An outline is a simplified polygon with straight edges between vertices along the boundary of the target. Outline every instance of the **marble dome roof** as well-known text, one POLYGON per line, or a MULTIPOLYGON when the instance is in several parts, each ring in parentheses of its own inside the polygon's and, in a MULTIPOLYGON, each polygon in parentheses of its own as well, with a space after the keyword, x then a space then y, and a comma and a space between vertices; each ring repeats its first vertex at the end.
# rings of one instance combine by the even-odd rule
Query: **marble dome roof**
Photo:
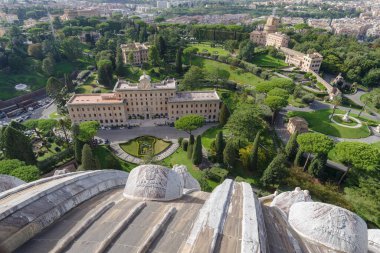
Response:
POLYGON ((275 206, 277 207, 287 214, 289 213, 289 210, 291 206, 295 203, 300 202, 311 202, 312 200, 310 194, 308 190, 301 190, 301 188, 297 187, 296 187, 294 191, 289 191, 281 193, 274 198, 270 206, 275 206))
POLYGON ((2 192, 18 186, 24 184, 26 183, 22 180, 18 178, 13 176, 0 174, 0 192, 2 192))
POLYGON ((174 165, 173 167, 173 171, 175 171, 180 177, 181 182, 184 189, 193 190, 201 190, 200 184, 199 183, 196 179, 192 177, 188 171, 187 167, 184 165, 174 165))
POLYGON ((367 226, 363 219, 354 213, 340 207, 320 202, 300 202, 293 204, 290 208, 288 221, 290 225, 303 240, 307 248, 313 252, 313 249, 319 249, 323 248, 324 250, 317 252, 344 252, 348 253, 367 252, 368 248, 368 239, 367 226))
POLYGON ((154 200, 163 201, 168 201, 180 198, 183 192, 183 186, 181 182, 180 176, 174 171, 170 169, 163 166, 157 165, 140 165, 132 170, 129 175, 124 191, 124 197, 132 199, 154 200))

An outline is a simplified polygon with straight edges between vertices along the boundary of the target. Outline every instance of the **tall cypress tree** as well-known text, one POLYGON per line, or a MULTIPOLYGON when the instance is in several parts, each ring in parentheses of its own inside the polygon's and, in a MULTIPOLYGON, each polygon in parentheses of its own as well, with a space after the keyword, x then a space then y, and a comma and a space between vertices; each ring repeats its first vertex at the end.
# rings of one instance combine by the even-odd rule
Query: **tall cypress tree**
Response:
POLYGON ((36 164, 36 159, 32 146, 30 139, 26 136, 20 131, 10 126, 9 126, 3 131, 2 138, 2 145, 4 149, 4 154, 6 158, 11 159, 17 159, 23 161, 27 164, 36 164))
POLYGON ((261 131, 259 131, 256 135, 253 145, 252 152, 250 159, 251 163, 250 161, 251 166, 250 167, 252 171, 256 171, 258 166, 258 154, 259 142, 261 131))
POLYGON ((202 161, 202 148, 201 135, 198 135, 195 143, 192 157, 192 161, 194 165, 199 165, 202 161))
POLYGON ((82 151, 84 144, 84 143, 77 138, 74 138, 74 152, 75 158, 77 162, 77 163, 81 163, 82 159, 82 151))
POLYGON ((191 159, 192 157, 193 152, 194 140, 194 136, 192 135, 190 135, 188 146, 187 151, 187 155, 188 159, 191 159))
POLYGON ((224 138, 222 130, 221 132, 220 130, 217 134, 215 142, 215 144, 216 158, 217 162, 221 163, 223 162, 223 158, 224 142, 224 138))
POLYGON ((82 162, 80 168, 80 170, 91 170, 96 169, 95 159, 94 159, 92 151, 89 145, 87 144, 86 143, 83 147, 82 152, 82 162))
POLYGON ((118 45, 117 48, 116 58, 115 65, 115 72, 117 75, 118 76, 123 76, 124 72, 124 64, 123 60, 122 51, 120 45, 118 45))
POLYGON ((284 178, 288 175, 288 170, 286 166, 286 156, 283 154, 278 154, 272 161, 268 166, 264 172, 262 177, 261 180, 264 186, 272 185, 278 183, 284 178))
POLYGON ((182 63, 182 48, 180 48, 177 50, 176 59, 176 71, 179 75, 180 74, 183 72, 182 63))
POLYGON ((220 111, 219 118, 219 124, 222 126, 224 126, 227 122, 229 118, 230 114, 228 107, 223 103, 220 111))
POLYGON ((236 164, 237 160, 239 156, 238 149, 239 151, 239 146, 238 142, 233 139, 229 139, 227 142, 225 147, 223 151, 223 161, 229 168, 233 168, 236 164))
POLYGON ((289 161, 292 161, 295 157, 297 152, 298 146, 297 140, 298 132, 299 131, 295 131, 291 136, 285 148, 285 152, 289 161))

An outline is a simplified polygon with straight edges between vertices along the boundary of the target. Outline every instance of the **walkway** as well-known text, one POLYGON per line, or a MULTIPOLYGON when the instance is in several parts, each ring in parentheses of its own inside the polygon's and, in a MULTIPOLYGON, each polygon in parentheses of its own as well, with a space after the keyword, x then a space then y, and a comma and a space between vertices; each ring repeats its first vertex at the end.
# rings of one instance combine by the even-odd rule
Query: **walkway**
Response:
MULTIPOLYGON (((122 129, 102 130, 98 130, 97 137, 104 140, 108 139, 111 143, 118 142, 118 143, 127 141, 136 138, 140 136, 148 135, 163 139, 177 139, 180 137, 186 138, 190 136, 186 132, 178 130, 173 127, 165 126, 149 126, 145 127, 135 127, 131 129, 122 129)), ((217 126, 217 123, 210 123, 192 132, 194 136, 196 136, 203 133, 203 132, 212 127, 217 126)))
MULTIPOLYGON (((127 153, 123 150, 122 149, 119 144, 121 143, 115 143, 110 144, 110 147, 114 154, 124 161, 136 164, 143 164, 144 160, 131 155, 127 153)), ((166 158, 171 155, 178 149, 179 145, 178 140, 176 139, 171 139, 172 145, 163 152, 153 157, 153 161, 160 161, 166 158)))

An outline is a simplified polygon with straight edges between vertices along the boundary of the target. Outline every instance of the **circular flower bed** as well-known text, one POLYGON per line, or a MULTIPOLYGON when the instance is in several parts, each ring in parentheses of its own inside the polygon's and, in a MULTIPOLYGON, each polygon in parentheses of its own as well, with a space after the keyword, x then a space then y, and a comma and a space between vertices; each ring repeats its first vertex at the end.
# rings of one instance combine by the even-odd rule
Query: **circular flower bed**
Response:
POLYGON ((122 144, 120 144, 120 147, 127 153, 131 155, 139 158, 143 158, 147 156, 154 156, 159 154, 163 152, 171 146, 172 144, 170 141, 166 141, 152 136, 141 136, 122 144))

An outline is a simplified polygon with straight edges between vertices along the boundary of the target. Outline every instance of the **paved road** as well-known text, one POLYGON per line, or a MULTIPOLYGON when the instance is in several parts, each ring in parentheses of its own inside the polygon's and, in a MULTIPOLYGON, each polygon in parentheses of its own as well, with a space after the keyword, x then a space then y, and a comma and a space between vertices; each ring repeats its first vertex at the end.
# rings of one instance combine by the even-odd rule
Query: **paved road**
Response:
MULTIPOLYGON (((168 139, 176 139, 180 137, 187 137, 189 136, 186 132, 177 130, 173 127, 165 126, 150 126, 148 127, 137 127, 130 129, 125 129, 103 130, 99 130, 97 136, 98 137, 104 139, 108 139, 111 143, 116 142, 124 142, 135 138, 140 136, 147 135, 151 135, 159 138, 168 139)), ((208 124, 199 129, 195 130, 193 133, 195 136, 201 134, 208 129, 218 124, 212 123, 213 124, 208 124)))
MULTIPOLYGON (((306 107, 302 108, 291 106, 293 105, 289 105, 284 109, 287 111, 298 111, 309 112, 326 109, 332 109, 333 107, 333 105, 326 103, 318 101, 314 101, 310 106, 311 107, 306 107)), ((366 112, 362 112, 361 115, 362 116, 369 119, 373 120, 378 121, 380 120, 380 115, 371 115, 366 112)), ((337 108, 344 111, 348 111, 350 108, 352 113, 357 114, 361 111, 360 110, 354 109, 347 107, 342 106, 338 106, 337 108)))

